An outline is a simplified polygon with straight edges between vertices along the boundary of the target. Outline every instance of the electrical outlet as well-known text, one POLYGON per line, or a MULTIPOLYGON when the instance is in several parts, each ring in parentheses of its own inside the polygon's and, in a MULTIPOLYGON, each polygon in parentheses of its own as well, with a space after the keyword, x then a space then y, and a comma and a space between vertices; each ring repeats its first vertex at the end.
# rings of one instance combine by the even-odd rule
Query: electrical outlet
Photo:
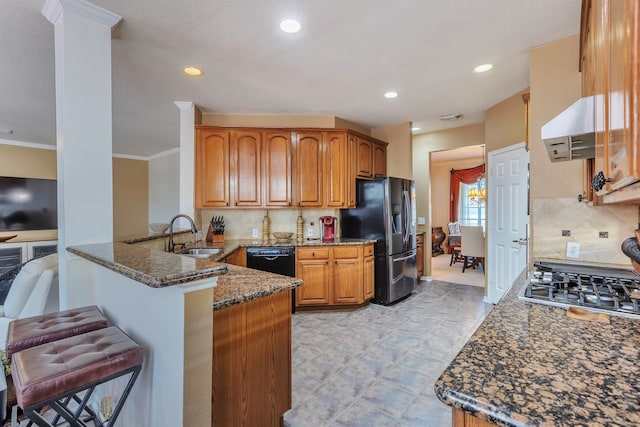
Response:
POLYGON ((566 255, 567 258, 571 258, 578 259, 580 254, 580 244, 576 242, 567 242, 566 255))
POLYGON ((308 228, 307 231, 307 237, 313 237, 313 228, 308 228))
POLYGON ((425 219, 425 217, 418 217, 417 220, 417 224, 420 225, 424 225, 426 224, 425 219))
POLYGON ((257 228, 253 228, 252 231, 252 237, 254 238, 258 238, 259 236, 259 229, 257 228))

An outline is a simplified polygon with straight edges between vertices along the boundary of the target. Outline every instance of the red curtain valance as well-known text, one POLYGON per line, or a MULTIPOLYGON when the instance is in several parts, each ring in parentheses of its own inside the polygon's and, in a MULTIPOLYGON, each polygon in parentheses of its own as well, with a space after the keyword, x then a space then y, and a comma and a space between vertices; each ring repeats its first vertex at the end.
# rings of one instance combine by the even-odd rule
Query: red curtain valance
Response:
POLYGON ((458 222, 458 207, 460 183, 469 184, 476 182, 485 174, 485 164, 480 165, 475 167, 464 169, 459 169, 457 170, 451 169, 450 186, 450 191, 451 195, 450 200, 450 222, 458 222))

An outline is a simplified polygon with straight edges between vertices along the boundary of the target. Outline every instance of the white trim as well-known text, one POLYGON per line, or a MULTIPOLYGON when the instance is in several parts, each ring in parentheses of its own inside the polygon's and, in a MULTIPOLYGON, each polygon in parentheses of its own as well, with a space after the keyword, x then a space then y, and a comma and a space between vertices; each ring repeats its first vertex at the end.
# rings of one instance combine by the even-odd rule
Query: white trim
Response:
POLYGON ((180 151, 180 147, 176 147, 156 154, 154 154, 148 157, 149 161, 155 159, 181 152, 180 151))
POLYGON ((115 158, 122 158, 127 159, 138 160, 149 161, 149 158, 147 157, 142 156, 130 155, 124 154, 112 153, 112 157, 115 158))
MULTIPOLYGON (((493 156, 518 149, 522 148, 526 148, 526 146, 525 142, 520 142, 509 146, 490 151, 487 155, 487 162, 488 160, 488 156, 492 154, 493 152, 493 156)), ((488 173, 485 172, 485 176, 488 176, 488 173)), ((529 151, 528 149, 527 152, 529 151)))
POLYGON ((193 107, 194 105, 194 103, 193 102, 185 101, 174 101, 174 103, 179 109, 183 110, 187 110, 193 107))
MULTIPOLYGON (((57 151, 57 146, 53 145, 10 140, 4 139, 0 139, 0 145, 9 145, 22 147, 49 150, 57 151)), ((123 158, 128 159, 148 161, 154 158, 160 157, 178 152, 179 152, 179 148, 175 148, 150 156, 142 156, 123 154, 116 153, 112 153, 112 157, 117 158, 123 158)))
POLYGON ((53 24, 57 22, 64 10, 74 13, 111 28, 112 29, 122 20, 121 16, 103 8, 94 5, 84 0, 47 0, 42 11, 42 15, 53 24))
POLYGON ((0 139, 0 145, 8 145, 19 146, 28 148, 32 148, 49 150, 53 150, 53 151, 57 150, 57 146, 55 145, 36 143, 27 142, 10 140, 4 139, 0 139))

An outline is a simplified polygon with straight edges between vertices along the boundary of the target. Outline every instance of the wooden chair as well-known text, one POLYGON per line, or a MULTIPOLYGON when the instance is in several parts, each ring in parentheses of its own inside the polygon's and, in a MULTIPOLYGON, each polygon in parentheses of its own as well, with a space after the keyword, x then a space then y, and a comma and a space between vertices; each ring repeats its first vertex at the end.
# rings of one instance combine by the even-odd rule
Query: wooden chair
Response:
POLYGON ((464 273, 467 268, 476 268, 476 266, 481 265, 484 274, 485 266, 485 240, 482 227, 478 226, 461 226, 461 254, 463 258, 463 265, 462 272, 464 273))

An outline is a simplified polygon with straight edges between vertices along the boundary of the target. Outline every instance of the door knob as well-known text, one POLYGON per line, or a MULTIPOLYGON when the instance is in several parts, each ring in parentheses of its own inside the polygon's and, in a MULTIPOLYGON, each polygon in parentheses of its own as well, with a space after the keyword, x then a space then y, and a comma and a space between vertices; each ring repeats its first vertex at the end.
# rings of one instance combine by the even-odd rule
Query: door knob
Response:
POLYGON ((517 243, 521 245, 525 245, 527 243, 528 239, 529 238, 519 238, 521 239, 513 240, 512 241, 513 243, 517 243))

